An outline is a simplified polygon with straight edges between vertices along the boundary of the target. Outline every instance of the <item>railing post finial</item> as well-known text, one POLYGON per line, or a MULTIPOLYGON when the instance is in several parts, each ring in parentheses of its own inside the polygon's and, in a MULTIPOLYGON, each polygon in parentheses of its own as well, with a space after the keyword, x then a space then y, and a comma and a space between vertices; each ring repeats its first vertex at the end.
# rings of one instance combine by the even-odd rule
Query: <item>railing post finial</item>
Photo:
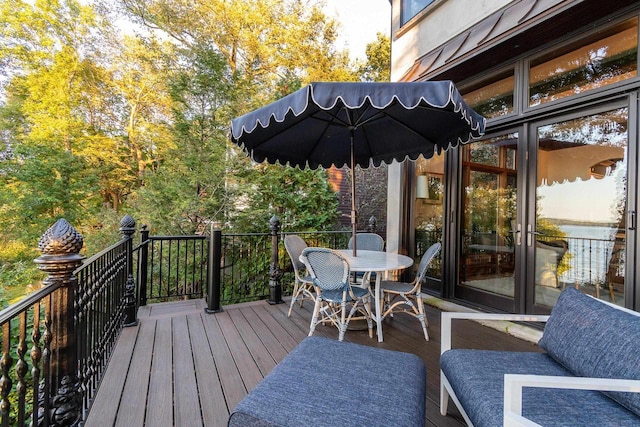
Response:
POLYGON ((52 360, 53 366, 50 372, 60 373, 52 380, 60 384, 55 395, 49 403, 40 402, 39 418, 46 416, 43 408, 50 408, 47 425, 76 425, 82 419, 82 397, 79 390, 77 366, 78 360, 75 324, 76 312, 74 305, 77 283, 74 272, 82 263, 84 256, 79 253, 84 245, 82 235, 64 219, 60 219, 45 232, 38 243, 42 255, 34 260, 40 270, 48 274, 42 284, 49 286, 56 285, 60 286, 50 304, 51 337, 55 337, 55 349, 48 349, 45 342, 45 353, 56 351, 57 357, 52 360))

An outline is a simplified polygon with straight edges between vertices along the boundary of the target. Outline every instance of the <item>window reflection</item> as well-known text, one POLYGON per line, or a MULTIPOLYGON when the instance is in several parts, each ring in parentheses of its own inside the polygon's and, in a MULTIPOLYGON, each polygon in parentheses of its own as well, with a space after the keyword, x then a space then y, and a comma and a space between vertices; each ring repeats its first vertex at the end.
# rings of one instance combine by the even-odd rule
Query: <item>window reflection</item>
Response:
POLYGON ((401 10, 402 24, 403 25, 409 21, 421 11, 435 0, 402 0, 401 10))
POLYGON ((511 133, 467 145, 463 150, 463 173, 464 181, 463 204, 462 248, 460 270, 460 285, 504 296, 514 297, 514 274, 515 267, 514 234, 513 229, 516 216, 517 196, 517 188, 516 153, 518 141, 518 133, 511 133))
POLYGON ((562 289, 572 286, 597 297, 624 305, 624 266, 626 194, 627 137, 627 124, 628 110, 623 108, 617 110, 538 127, 538 170, 536 194, 536 258, 535 263, 536 303, 552 307, 562 289))
POLYGON ((513 68, 506 72, 488 81, 484 81, 465 90, 463 97, 466 103, 477 112, 487 118, 503 116, 514 112, 514 79, 513 68))
MULTIPOLYGON (((433 244, 442 241, 443 214, 444 176, 444 154, 440 153, 426 160, 421 155, 416 161, 416 187, 415 216, 415 260, 414 269, 418 266, 421 258, 425 251, 433 244)), ((428 273, 428 277, 437 278, 442 276, 441 259, 440 253, 431 264, 428 273)), ((427 281, 427 287, 439 291, 441 287, 441 281, 427 281)))
POLYGON ((529 82, 530 87, 529 96, 529 105, 533 106, 570 96, 637 76, 638 20, 634 18, 593 37, 581 40, 579 45, 574 44, 544 56, 531 63, 529 82))

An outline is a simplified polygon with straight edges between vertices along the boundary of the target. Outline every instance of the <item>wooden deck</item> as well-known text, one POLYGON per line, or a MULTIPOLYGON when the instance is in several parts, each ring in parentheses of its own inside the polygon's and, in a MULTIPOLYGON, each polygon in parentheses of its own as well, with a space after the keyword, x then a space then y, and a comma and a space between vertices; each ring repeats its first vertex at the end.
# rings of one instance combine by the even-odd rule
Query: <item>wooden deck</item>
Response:
MULTIPOLYGON (((125 427, 148 426, 226 426, 229 411, 303 339, 307 336, 312 306, 307 302, 302 309, 297 307, 291 317, 287 317, 288 304, 269 305, 265 301, 224 307, 224 311, 216 314, 204 314, 204 301, 193 300, 152 305, 140 308, 138 326, 126 328, 121 335, 86 423, 87 427, 121 426, 125 427)), ((413 353, 421 357, 427 368, 427 416, 425 426, 463 426, 464 422, 451 402, 448 409, 454 413, 442 418, 439 412, 440 310, 427 306, 430 341, 425 341, 418 322, 409 316, 401 315, 384 321, 384 343, 369 338, 366 330, 349 330, 344 340, 367 345, 413 353)), ((472 322, 466 322, 455 327, 454 347, 532 350, 532 344, 472 322)), ((337 330, 333 327, 318 325, 315 334, 337 339, 337 330)))

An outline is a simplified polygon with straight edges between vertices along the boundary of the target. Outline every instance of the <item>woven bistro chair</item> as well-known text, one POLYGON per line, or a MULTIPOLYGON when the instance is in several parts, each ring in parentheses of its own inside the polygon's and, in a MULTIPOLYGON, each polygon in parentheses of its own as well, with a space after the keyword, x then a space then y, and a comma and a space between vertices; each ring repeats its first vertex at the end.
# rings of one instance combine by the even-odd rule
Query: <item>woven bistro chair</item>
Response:
POLYGON ((292 295, 287 317, 291 316, 292 309, 297 300, 300 302, 301 308, 304 300, 310 300, 315 303, 314 287, 312 277, 306 273, 306 268, 304 264, 300 259, 300 256, 307 245, 303 239, 297 235, 287 235, 284 240, 284 246, 291 260, 294 271, 294 287, 292 295))
POLYGON ((329 249, 323 248, 305 248, 301 257, 311 276, 316 290, 316 299, 310 327, 309 336, 312 336, 318 323, 331 323, 339 329, 339 341, 343 340, 349 321, 353 319, 365 319, 368 325, 369 337, 373 338, 373 325, 371 311, 371 298, 367 289, 356 287, 352 287, 349 278, 349 264, 343 256, 329 249), (350 307, 348 314, 346 307, 350 307))
POLYGON ((431 262, 441 249, 441 243, 436 243, 429 247, 422 257, 414 281, 408 283, 392 281, 382 281, 380 285, 381 286, 382 310, 382 318, 388 316, 393 317, 394 312, 405 312, 417 318, 421 323, 424 334, 426 340, 429 341, 429 336, 427 330, 427 322, 424 310, 421 291, 421 287, 426 277, 426 273, 431 262))
MULTIPOLYGON (((356 246, 357 250, 361 250, 384 251, 384 239, 379 235, 375 233, 356 233, 356 246)), ((375 274, 358 272, 359 273, 352 273, 354 286, 369 288, 369 284, 371 280, 375 280, 375 274)), ((353 249, 353 237, 351 237, 348 242, 348 249, 353 249)))
MULTIPOLYGON (((365 250, 382 251, 384 248, 384 239, 379 235, 375 233, 357 233, 356 236, 356 248, 360 250, 365 250)), ((353 237, 350 237, 348 244, 348 249, 353 249, 353 237)))

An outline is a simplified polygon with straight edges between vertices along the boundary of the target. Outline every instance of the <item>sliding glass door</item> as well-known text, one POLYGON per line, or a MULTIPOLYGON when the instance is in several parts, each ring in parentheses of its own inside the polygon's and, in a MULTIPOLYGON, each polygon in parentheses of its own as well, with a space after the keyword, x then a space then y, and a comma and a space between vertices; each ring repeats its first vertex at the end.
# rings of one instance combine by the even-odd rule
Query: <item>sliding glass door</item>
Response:
POLYGON ((527 132, 516 130, 497 134, 462 148, 457 268, 458 275, 453 296, 501 310, 516 312, 550 312, 562 290, 570 286, 602 299, 624 306, 628 229, 627 219, 629 111, 626 102, 530 124, 527 132))
POLYGON ((475 300, 494 307, 510 311, 514 310, 514 299, 517 293, 516 280, 516 264, 518 188, 518 154, 519 132, 508 132, 468 145, 462 149, 462 175, 461 198, 462 203, 460 233, 459 281, 455 291, 457 297, 475 300))
POLYGON ((528 305, 536 312, 553 306, 560 292, 565 288, 571 286, 596 297, 624 305, 625 258, 627 235, 626 216, 628 153, 628 108, 623 107, 535 125, 532 129, 537 146, 535 158, 536 164, 535 198, 532 202, 527 229, 527 252, 533 260, 528 263, 530 284, 528 305))

